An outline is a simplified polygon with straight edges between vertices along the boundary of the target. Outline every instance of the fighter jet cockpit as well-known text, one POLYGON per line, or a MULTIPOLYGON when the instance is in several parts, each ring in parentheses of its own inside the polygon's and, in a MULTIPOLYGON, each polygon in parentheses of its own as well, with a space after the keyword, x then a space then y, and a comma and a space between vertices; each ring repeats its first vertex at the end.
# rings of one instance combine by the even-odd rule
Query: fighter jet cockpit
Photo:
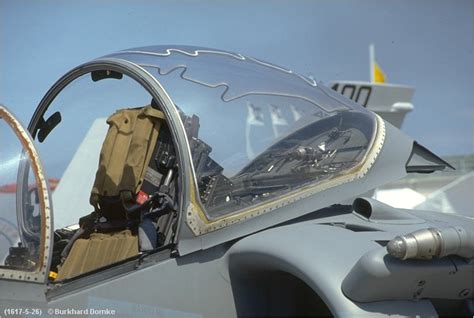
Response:
MULTIPOLYGON (((155 46, 120 51, 82 64, 65 74, 46 92, 25 129, 8 108, 0 104, 0 282, 0 306, 15 308, 3 313, 13 315, 25 305, 48 314, 56 309, 118 307, 124 315, 207 317, 287 314, 291 316, 322 314, 367 316, 373 314, 431 315, 472 311, 473 224, 468 218, 431 211, 398 209, 361 195, 376 187, 414 172, 428 173, 453 167, 374 113, 320 83, 284 68, 237 53, 189 46, 155 46)), ((357 101, 361 90, 352 90, 357 101)))
MULTIPOLYGON (((118 52, 74 69, 57 82, 46 95, 35 112, 29 128, 49 182, 50 200, 53 207, 54 231, 49 271, 51 281, 69 281, 131 259, 142 258, 158 251, 176 249, 181 234, 193 238, 253 219, 320 191, 359 178, 369 169, 383 140, 383 122, 374 115, 313 80, 265 62, 232 53, 187 47, 153 47, 118 52)), ((3 265, 10 266, 23 257, 23 266, 29 266, 21 248, 28 244, 32 267, 41 253, 39 232, 44 231, 36 204, 41 191, 35 185, 34 172, 27 173, 33 165, 26 163, 18 173, 3 169, 3 186, 23 185, 21 214, 18 218, 19 236, 0 249, 4 252, 3 265)), ((12 148, 18 160, 28 160, 22 153, 22 147, 12 148)), ((17 194, 7 200, 20 200, 17 194)), ((6 218, 5 225, 16 222, 6 218)))

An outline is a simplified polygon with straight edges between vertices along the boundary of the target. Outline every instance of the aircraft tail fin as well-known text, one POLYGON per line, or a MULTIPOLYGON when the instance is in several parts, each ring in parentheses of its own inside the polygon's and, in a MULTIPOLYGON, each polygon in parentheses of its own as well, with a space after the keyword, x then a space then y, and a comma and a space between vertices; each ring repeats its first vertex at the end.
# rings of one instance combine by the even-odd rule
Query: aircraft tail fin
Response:
POLYGON ((407 113, 415 109, 411 103, 414 92, 414 88, 409 86, 370 82, 348 81, 335 81, 328 83, 330 87, 346 97, 377 113, 393 125, 400 128, 407 113))
POLYGON ((369 54, 370 62, 369 60, 370 66, 370 79, 372 83, 385 83, 386 81, 386 76, 377 62, 376 63, 375 56, 375 52, 374 45, 370 43, 369 50, 369 54))

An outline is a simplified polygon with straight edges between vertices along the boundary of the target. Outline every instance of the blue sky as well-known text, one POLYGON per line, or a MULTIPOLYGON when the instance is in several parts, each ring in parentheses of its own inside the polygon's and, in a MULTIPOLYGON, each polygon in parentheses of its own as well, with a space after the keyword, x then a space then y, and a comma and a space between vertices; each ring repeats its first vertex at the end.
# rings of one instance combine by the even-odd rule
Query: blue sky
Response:
POLYGON ((345 1, 150 1, 90 0, 74 1, 10 1, 0 0, 0 102, 7 105, 26 125, 40 100, 50 86, 64 73, 78 64, 120 49, 158 44, 186 44, 218 48, 238 52, 288 67, 302 74, 312 74, 317 80, 369 80, 368 43, 375 43, 377 60, 391 82, 414 86, 416 90, 414 99, 415 111, 408 115, 403 127, 406 132, 423 144, 441 155, 474 153, 474 0, 442 1, 432 0, 390 1, 365 0, 345 1))

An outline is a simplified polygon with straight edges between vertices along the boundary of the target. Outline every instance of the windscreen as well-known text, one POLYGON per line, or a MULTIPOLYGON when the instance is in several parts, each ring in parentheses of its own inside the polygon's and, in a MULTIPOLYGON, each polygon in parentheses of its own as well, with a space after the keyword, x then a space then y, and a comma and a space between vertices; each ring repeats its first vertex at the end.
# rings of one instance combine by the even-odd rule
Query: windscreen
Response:
POLYGON ((12 128, 2 116, 4 108, 0 108, 0 137, 2 148, 0 152, 0 267, 16 270, 33 271, 38 267, 41 252, 40 247, 42 221, 38 183, 34 174, 30 168, 28 179, 23 182, 19 175, 22 168, 31 167, 31 161, 22 144, 12 128))
POLYGON ((179 110, 188 136, 200 198, 209 219, 217 219, 312 185, 320 184, 356 169, 362 164, 373 141, 376 129, 376 118, 372 113, 335 92, 307 78, 280 67, 235 53, 188 47, 151 47, 120 52, 114 56, 127 59, 141 65, 161 83, 179 110))

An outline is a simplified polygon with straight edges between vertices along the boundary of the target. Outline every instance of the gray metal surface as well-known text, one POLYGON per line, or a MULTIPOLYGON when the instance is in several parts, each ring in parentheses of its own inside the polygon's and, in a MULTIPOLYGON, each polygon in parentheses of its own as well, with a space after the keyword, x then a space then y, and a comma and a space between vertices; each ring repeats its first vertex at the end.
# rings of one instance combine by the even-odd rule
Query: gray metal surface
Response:
MULTIPOLYGON (((428 297, 447 293, 458 288, 461 280, 466 284, 466 273, 472 273, 473 264, 458 262, 458 275, 447 275, 455 266, 448 260, 418 266, 400 265, 412 274, 403 278, 405 283, 386 288, 384 293, 380 293, 380 287, 367 289, 364 293, 358 292, 360 302, 352 300, 346 296, 341 288, 343 281, 359 261, 361 255, 379 255, 376 257, 387 257, 384 247, 377 243, 388 240, 402 231, 416 229, 432 225, 437 215, 419 215, 426 218, 426 223, 413 225, 375 224, 362 219, 354 214, 339 211, 334 208, 312 214, 309 220, 267 230, 243 239, 232 245, 225 244, 204 251, 173 259, 152 256, 133 266, 126 266, 122 272, 118 270, 121 266, 56 286, 48 293, 52 298, 48 301, 34 303, 44 309, 51 308, 114 308, 126 316, 131 316, 135 310, 145 317, 160 315, 169 315, 173 317, 233 317, 237 315, 235 300, 242 291, 234 288, 240 275, 257 270, 287 272, 308 284, 326 304, 334 315, 347 317, 360 316, 377 316, 394 314, 409 316, 413 314, 436 316, 436 312, 428 297), (433 294, 439 283, 439 270, 441 265, 446 266, 443 283, 453 288, 433 294), (424 279, 426 283, 425 289, 416 295, 410 292, 419 290, 411 278, 424 279), (376 302, 365 302, 365 295, 370 292, 379 296, 376 302), (418 268, 433 268, 435 272, 424 270, 421 276, 418 268), (111 277, 106 274, 111 271, 116 271, 111 277)), ((2 293, 2 303, 11 302, 16 290, 21 293, 23 289, 14 282, 9 282, 9 294, 2 293)), ((367 271, 372 275, 378 271, 367 271)), ((371 283, 369 278, 364 284, 371 283)))
MULTIPOLYGON (((335 316, 351 317, 356 316, 374 316, 387 315, 396 313, 401 314, 418 313, 428 315, 435 315, 435 311, 428 301, 413 302, 409 301, 393 301, 367 304, 355 303, 346 297, 341 290, 341 284, 345 276, 360 256, 373 249, 383 249, 374 241, 387 238, 387 233, 375 231, 371 232, 355 232, 335 226, 317 224, 317 220, 300 223, 263 232, 240 241, 229 250, 230 269, 238 271, 256 267, 286 271, 305 281, 325 302, 335 316), (329 245, 331 248, 331 252, 326 251, 329 245)), ((349 221, 355 217, 333 217, 333 222, 342 221, 349 221)))
POLYGON ((354 301, 365 302, 400 299, 422 299, 422 298, 459 300, 473 298, 474 294, 473 286, 474 276, 474 263, 463 261, 455 257, 449 257, 430 260, 432 261, 420 260, 403 261, 389 256, 383 248, 366 253, 351 270, 342 283, 342 289, 345 295, 354 301))

